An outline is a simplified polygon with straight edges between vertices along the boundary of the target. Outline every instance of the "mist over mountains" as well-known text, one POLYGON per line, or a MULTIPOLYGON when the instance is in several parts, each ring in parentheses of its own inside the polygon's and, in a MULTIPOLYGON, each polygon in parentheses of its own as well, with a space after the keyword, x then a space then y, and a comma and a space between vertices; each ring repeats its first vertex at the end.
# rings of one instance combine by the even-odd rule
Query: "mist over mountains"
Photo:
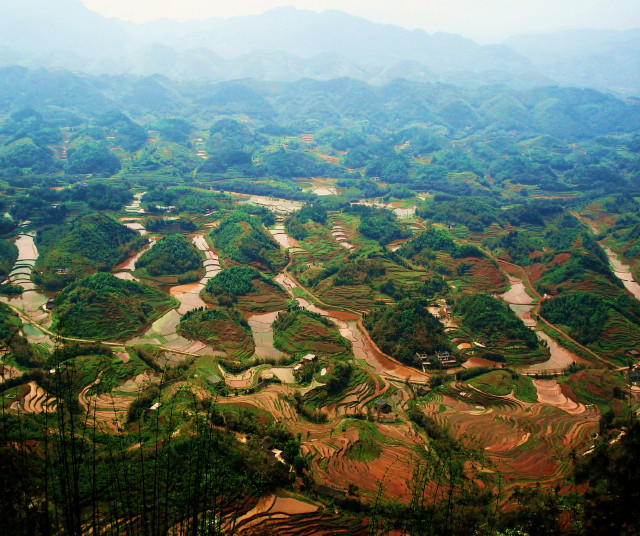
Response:
POLYGON ((640 95, 640 31, 571 31, 539 36, 514 36, 503 44, 482 46, 459 35, 408 30, 395 26, 378 24, 335 10, 320 13, 288 7, 271 10, 261 15, 183 22, 161 20, 139 25, 106 18, 89 10, 78 0, 26 0, 0 6, 0 66, 19 65, 30 67, 63 68, 97 74, 163 75, 182 80, 214 81, 247 78, 271 81, 292 81, 304 78, 324 80, 348 76, 375 84, 384 84, 398 78, 422 82, 442 82, 471 87, 493 84, 504 84, 517 88, 559 84, 587 87, 633 95, 640 95))

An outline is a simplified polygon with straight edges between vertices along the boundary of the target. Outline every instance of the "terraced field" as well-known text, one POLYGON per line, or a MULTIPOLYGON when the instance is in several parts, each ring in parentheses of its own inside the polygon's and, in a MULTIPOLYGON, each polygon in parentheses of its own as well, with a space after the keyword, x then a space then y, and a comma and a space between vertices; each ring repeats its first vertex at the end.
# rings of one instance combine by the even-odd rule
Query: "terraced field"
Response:
MULTIPOLYGON (((14 401, 9 406, 10 411, 29 413, 33 414, 48 413, 54 413, 59 401, 43 390, 34 380, 27 384, 18 387, 14 401)), ((10 399, 5 401, 10 403, 10 399)))
POLYGON ((529 481, 540 481, 546 486, 565 485, 564 480, 571 472, 570 453, 586 451, 590 447, 599 428, 600 411, 594 406, 576 402, 565 396, 555 380, 533 380, 537 402, 525 402, 514 397, 513 393, 497 395, 481 390, 466 382, 454 382, 439 390, 425 406, 425 412, 444 426, 448 426, 454 436, 471 448, 482 450, 502 477, 508 488, 529 481))

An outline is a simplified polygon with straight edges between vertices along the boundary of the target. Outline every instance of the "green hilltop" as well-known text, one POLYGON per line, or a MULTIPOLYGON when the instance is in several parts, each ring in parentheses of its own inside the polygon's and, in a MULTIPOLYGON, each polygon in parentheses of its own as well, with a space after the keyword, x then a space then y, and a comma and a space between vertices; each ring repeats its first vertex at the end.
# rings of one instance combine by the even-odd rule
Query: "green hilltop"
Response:
POLYGON ((137 250, 146 242, 138 233, 122 225, 112 218, 101 213, 90 213, 71 218, 63 225, 44 228, 37 236, 36 243, 42 254, 37 260, 34 271, 34 281, 47 289, 60 289, 70 282, 96 271, 107 271, 127 258, 130 252, 137 250))
POLYGON ((133 281, 125 281, 107 273, 98 273, 86 277, 68 285, 56 298, 53 319, 53 329, 63 335, 97 340, 106 339, 127 339, 140 332, 162 314, 177 305, 177 300, 160 291, 133 281))

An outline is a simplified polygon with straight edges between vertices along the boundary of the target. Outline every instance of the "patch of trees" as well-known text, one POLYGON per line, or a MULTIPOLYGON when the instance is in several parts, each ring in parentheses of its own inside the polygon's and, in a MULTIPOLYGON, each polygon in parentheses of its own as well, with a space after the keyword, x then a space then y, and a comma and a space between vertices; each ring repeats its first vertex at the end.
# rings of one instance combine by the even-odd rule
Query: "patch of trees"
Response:
POLYGON ((558 287, 564 283, 579 283, 596 274, 603 276, 610 285, 621 288, 624 284, 613 274, 610 264, 592 252, 586 252, 576 248, 571 251, 569 259, 563 264, 558 264, 551 266, 535 284, 536 288, 541 292, 548 292, 552 286, 558 287))
MULTIPOLYGON (((0 236, 5 235, 13 231, 17 228, 17 224, 13 219, 9 217, 5 217, 4 215, 0 215, 0 236)), ((2 258, 2 255, 0 255, 0 258, 2 258)))
POLYGON ((202 259, 199 251, 192 241, 182 235, 172 234, 161 239, 149 250, 142 254, 136 263, 136 268, 144 268, 149 275, 154 276, 178 275, 190 272, 195 272, 202 269, 202 259))
POLYGON ((461 149, 457 148, 455 149, 442 151, 433 156, 432 163, 443 167, 450 173, 454 173, 471 172, 480 177, 484 177, 484 171, 480 163, 468 153, 461 149))
POLYGON ((364 325, 375 342, 382 351, 408 364, 416 365, 416 353, 424 353, 431 354, 449 349, 449 343, 444 331, 444 326, 432 315, 425 308, 427 303, 421 300, 405 299, 394 305, 386 305, 374 310, 363 318, 364 325))
POLYGON ((407 157, 399 153, 391 153, 373 159, 366 167, 365 174, 368 177, 376 177, 383 181, 392 183, 407 182, 407 176, 409 175, 410 163, 407 157))
POLYGON ((422 127, 415 126, 403 129, 394 134, 393 138, 393 142, 397 145, 403 144, 409 142, 408 146, 402 151, 413 156, 424 156, 432 153, 440 149, 446 142, 442 136, 422 127))
POLYGON ((602 188, 606 192, 615 191, 627 185, 623 175, 616 170, 609 166, 603 165, 588 165, 576 167, 574 171, 567 174, 567 180, 574 183, 580 187, 591 190, 598 188, 602 188))
POLYGON ((535 251, 542 251, 543 247, 541 241, 530 236, 525 232, 516 230, 502 234, 496 237, 491 237, 484 240, 483 245, 489 247, 492 251, 503 250, 508 253, 510 260, 514 263, 522 266, 526 266, 535 262, 529 254, 535 251))
POLYGON ((205 291, 216 296, 225 295, 232 297, 243 296, 255 290, 252 281, 262 277, 259 271, 252 267, 248 266, 236 266, 221 271, 206 283, 205 291))
MULTIPOLYGON (((347 168, 352 169, 362 168, 368 165, 374 157, 373 152, 365 146, 357 146, 347 151, 340 159, 340 163, 347 168)), ((381 171, 380 167, 376 168, 371 168, 371 172, 381 171)))
POLYGON ((438 194, 422 206, 418 207, 416 212, 419 217, 449 225, 458 224, 466 226, 470 231, 481 232, 487 227, 499 220, 500 212, 499 203, 485 197, 481 198, 473 197, 456 197, 449 195, 438 194))
POLYGON ((597 444, 593 454, 578 460, 575 470, 575 477, 578 483, 588 482, 589 486, 584 496, 583 529, 592 534, 612 534, 631 535, 637 532, 638 522, 637 504, 640 499, 640 491, 635 481, 637 463, 640 457, 640 424, 635 420, 620 437, 620 441, 603 440, 597 444))
POLYGON ((34 281, 48 289, 58 289, 93 270, 103 271, 108 270, 128 257, 129 253, 142 247, 146 242, 138 233, 122 225, 106 215, 98 213, 92 213, 73 218, 62 225, 46 227, 36 235, 36 244, 42 252, 35 265, 33 275, 34 281))
POLYGON ((77 184, 71 187, 56 190, 47 185, 47 187, 32 187, 28 190, 28 194, 16 197, 11 212, 16 220, 37 220, 43 223, 50 223, 63 221, 69 211, 83 211, 88 207, 94 210, 118 210, 132 200, 132 195, 128 188, 114 184, 92 181, 90 182, 77 184))
POLYGON ((480 335, 491 341, 500 340, 511 340, 522 341, 530 348, 535 348, 540 344, 533 330, 526 327, 510 308, 507 304, 487 294, 481 293, 462 297, 455 304, 453 312, 462 319, 463 325, 476 335, 480 335))
POLYGON ((447 294, 449 290, 449 286, 441 276, 437 275, 436 276, 428 278, 419 286, 418 290, 425 298, 430 299, 447 294))
POLYGON ((326 413, 320 409, 316 408, 311 408, 305 405, 303 397, 299 391, 295 391, 294 395, 288 399, 292 404, 295 410, 303 417, 309 421, 317 424, 321 424, 327 421, 328 417, 326 413))
POLYGON ((490 173, 493 178, 498 181, 510 181, 515 184, 525 184, 529 185, 542 184, 556 181, 557 177, 554 171, 547 165, 536 163, 526 156, 518 155, 496 160, 490 169, 490 173))
POLYGON ((26 195, 21 195, 15 198, 14 203, 10 210, 11 216, 17 221, 23 221, 28 220, 42 224, 49 224, 62 222, 65 218, 67 214, 67 207, 63 204, 56 204, 50 200, 57 198, 53 190, 42 188, 34 188, 26 195))
MULTIPOLYGON (((273 462, 255 441, 245 446, 223 428, 228 423, 241 429, 249 420, 232 417, 210 404, 188 403, 186 412, 203 416, 173 422, 161 432, 157 424, 158 413, 145 411, 158 394, 153 386, 144 393, 130 416, 148 439, 141 446, 133 433, 123 432, 113 441, 91 440, 83 431, 91 417, 83 415, 65 420, 41 454, 13 447, 22 437, 34 444, 43 444, 46 432, 44 427, 22 417, 8 417, 7 428, 22 431, 4 435, 0 448, 2 475, 1 500, 9 505, 3 527, 7 534, 26 535, 25 527, 40 527, 44 533, 80 534, 87 523, 91 524, 91 511, 99 517, 101 526, 114 526, 124 523, 132 534, 165 533, 175 526, 181 526, 190 534, 220 533, 220 521, 228 511, 233 511, 242 497, 262 496, 293 481, 287 466, 273 462), (187 426, 192 433, 177 434, 178 426, 187 426), (52 479, 45 489, 42 478, 52 479), (30 503, 34 508, 23 508, 30 503)), ((256 430, 271 436, 275 445, 289 456, 297 451, 298 443, 281 427, 257 423, 256 430)), ((170 411, 177 413, 178 400, 170 400, 162 406, 176 407, 170 411)))
POLYGON ((378 182, 370 179, 356 178, 358 179, 348 178, 336 180, 336 186, 347 189, 342 195, 349 198, 373 198, 387 196, 390 192, 390 188, 380 186, 378 182))
MULTIPOLYGON (((178 333, 189 339, 202 341, 216 349, 225 352, 228 357, 241 360, 250 356, 254 350, 253 340, 250 328, 246 320, 233 308, 216 309, 206 308, 198 308, 183 315, 177 328, 178 333)), ((224 365, 228 367, 230 363, 238 363, 238 361, 225 360, 224 365)))
POLYGON ((93 210, 120 210, 124 205, 128 204, 132 201, 133 196, 129 189, 122 186, 100 182, 92 181, 84 183, 59 191, 59 201, 84 202, 93 210))
POLYGON ((5 240, 0 240, 0 277, 6 277, 11 271, 18 257, 18 248, 12 243, 5 240))
POLYGON ((154 288, 132 281, 122 280, 108 273, 97 273, 71 283, 60 292, 55 301, 52 329, 63 335, 94 339, 129 338, 146 326, 163 312, 176 305, 177 300, 154 288))
POLYGON ((603 330, 612 312, 616 311, 633 323, 640 325, 640 307, 630 298, 624 295, 614 298, 583 292, 574 292, 570 294, 564 294, 544 301, 541 306, 540 314, 551 322, 569 327, 569 335, 582 344, 588 344, 596 341, 603 330))
POLYGON ((68 174, 94 174, 108 177, 113 175, 119 171, 121 167, 120 161, 117 156, 110 151, 103 142, 87 141, 79 145, 78 147, 69 149, 66 170, 68 174))
POLYGON ((418 168, 415 177, 410 177, 406 183, 409 187, 417 191, 433 191, 442 192, 453 196, 476 197, 497 197, 496 191, 487 188, 483 188, 469 183, 464 180, 458 179, 449 175, 445 167, 431 164, 418 168))
POLYGON ((3 346, 9 343, 12 338, 17 335, 21 325, 21 321, 17 314, 5 304, 0 301, 0 341, 3 346))
POLYGON ((343 175, 344 171, 339 167, 320 160, 314 156, 306 152, 280 148, 274 151, 261 151, 255 154, 256 164, 256 168, 258 175, 263 176, 286 178, 302 177, 325 176, 332 174, 343 175))
POLYGON ((360 215, 360 220, 357 229, 362 235, 377 241, 380 245, 385 245, 395 240, 409 238, 412 234, 410 230, 400 225, 397 221, 397 216, 389 210, 370 207, 362 205, 352 205, 346 212, 360 215))
POLYGON ((239 263, 248 264, 254 263, 267 270, 273 270, 284 264, 284 259, 279 246, 271 237, 267 235, 262 224, 258 219, 240 211, 234 211, 229 216, 222 220, 218 227, 213 230, 210 235, 216 248, 218 248, 226 255, 239 263))
POLYGON ((171 118, 163 118, 154 123, 151 128, 159 132, 161 138, 166 141, 183 144, 189 141, 189 136, 193 129, 193 127, 189 122, 184 119, 176 117, 171 118))
POLYGON ((34 143, 40 147, 45 148, 49 145, 54 145, 60 143, 62 136, 60 130, 54 121, 46 120, 41 113, 33 109, 27 108, 12 113, 0 128, 0 136, 8 138, 4 145, 9 145, 15 141, 26 138, 30 138, 34 143))
POLYGON ((327 221, 327 209, 317 203, 303 205, 301 209, 295 212, 285 220, 285 229, 291 236, 297 240, 303 240, 307 238, 309 234, 308 230, 304 226, 310 220, 321 225, 326 225, 327 221))
POLYGON ((556 217, 562 213, 563 208, 556 204, 534 203, 530 203, 513 207, 502 212, 503 218, 512 225, 517 226, 528 225, 542 227, 546 226, 545 219, 556 217))
POLYGON ((188 188, 175 187, 177 188, 154 188, 150 190, 143 196, 142 201, 144 207, 150 212, 160 212, 166 210, 158 207, 174 207, 178 212, 192 214, 202 214, 228 207, 230 199, 226 194, 188 188))
POLYGON ((333 365, 324 386, 330 395, 339 393, 347 387, 351 378, 353 371, 352 365, 346 362, 339 361, 333 365))
POLYGON ((372 279, 381 277, 385 275, 386 271, 383 261, 379 258, 360 258, 343 261, 330 263, 320 272, 313 278, 308 281, 311 286, 315 286, 326 279, 335 275, 333 284, 337 286, 343 286, 363 284, 370 284, 372 279))
POLYGON ((272 324, 274 332, 274 346, 289 354, 312 352, 319 352, 331 355, 343 355, 350 350, 352 344, 339 334, 337 326, 331 321, 322 315, 307 310, 296 305, 290 305, 287 311, 280 312, 272 324))
POLYGON ((155 233, 182 232, 192 232, 196 230, 197 226, 192 219, 181 217, 179 219, 157 218, 147 218, 144 222, 144 226, 147 231, 155 233))
POLYGON ((106 129, 110 133, 114 136, 116 145, 128 152, 134 152, 141 148, 145 143, 147 139, 147 134, 144 128, 133 121, 123 113, 114 110, 105 113, 95 119, 95 124, 106 129))
POLYGON ((407 258, 412 258, 421 254, 427 251, 442 251, 448 253, 455 259, 470 258, 468 257, 482 258, 485 256, 483 252, 475 246, 468 244, 457 244, 446 232, 431 228, 420 234, 399 248, 398 253, 407 258))
POLYGON ((33 142, 31 139, 21 139, 4 148, 0 152, 0 168, 4 168, 6 172, 15 172, 19 174, 23 171, 30 173, 53 173, 61 170, 62 166, 54 157, 53 152, 46 146, 42 147, 33 142))
POLYGON ((227 180, 216 183, 216 188, 221 191, 235 192, 256 195, 299 201, 312 201, 317 197, 313 194, 304 192, 297 186, 293 184, 252 182, 248 180, 236 179, 231 180, 227 180))
POLYGON ((327 327, 331 327, 335 325, 326 317, 320 314, 303 308, 297 305, 294 305, 289 307, 287 311, 280 312, 272 324, 275 331, 286 331, 294 324, 300 316, 307 317, 327 327))

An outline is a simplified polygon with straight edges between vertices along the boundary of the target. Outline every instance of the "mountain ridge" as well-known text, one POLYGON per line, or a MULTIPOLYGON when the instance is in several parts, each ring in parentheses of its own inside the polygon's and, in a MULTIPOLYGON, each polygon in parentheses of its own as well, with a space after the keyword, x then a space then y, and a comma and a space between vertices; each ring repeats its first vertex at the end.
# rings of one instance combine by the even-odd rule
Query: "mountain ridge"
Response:
POLYGON ((29 0, 25 3, 0 6, 0 66, 17 64, 29 67, 63 68, 95 74, 159 74, 183 80, 225 80, 250 77, 269 81, 288 81, 308 77, 324 80, 347 76, 382 85, 397 77, 423 81, 437 81, 472 87, 502 82, 516 88, 560 83, 640 96, 640 66, 635 58, 640 56, 640 29, 623 31, 583 30, 528 36, 514 36, 499 44, 481 45, 461 35, 439 32, 430 34, 420 29, 409 30, 392 24, 381 24, 334 9, 318 13, 289 6, 269 10, 262 14, 181 22, 164 19, 138 24, 106 18, 88 9, 78 0, 64 0, 53 5, 43 0, 29 0))

